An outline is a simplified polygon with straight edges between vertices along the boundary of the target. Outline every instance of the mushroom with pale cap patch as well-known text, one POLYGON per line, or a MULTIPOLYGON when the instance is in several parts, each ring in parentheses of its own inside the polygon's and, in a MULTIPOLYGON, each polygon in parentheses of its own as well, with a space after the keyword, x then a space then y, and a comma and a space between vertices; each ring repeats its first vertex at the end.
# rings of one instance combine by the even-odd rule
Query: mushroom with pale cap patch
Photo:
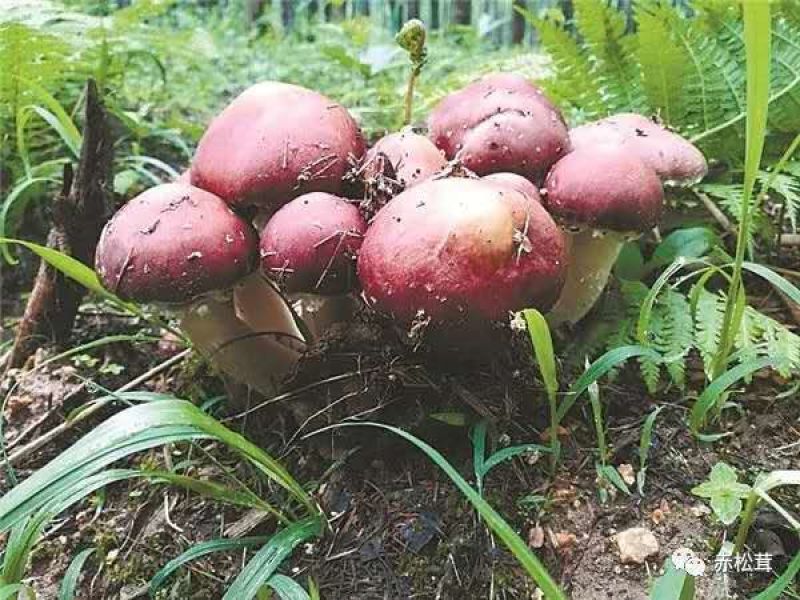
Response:
POLYGON ((530 180, 518 174, 506 172, 498 172, 482 177, 481 180, 487 182, 497 185, 508 187, 521 193, 538 202, 541 202, 539 190, 530 180))
POLYGON ((505 171, 516 173, 539 183, 552 164, 569 150, 569 139, 566 125, 559 111, 540 89, 519 75, 494 73, 486 76, 460 90, 446 96, 432 111, 428 120, 430 138, 443 151, 448 159, 457 159, 469 170, 479 175, 505 171))
POLYGON ((367 226, 357 207, 346 199, 322 192, 314 192, 296 198, 279 209, 265 225, 261 233, 260 250, 262 271, 291 295, 298 314, 308 326, 314 336, 318 338, 331 322, 348 318, 352 314, 353 302, 348 293, 353 290, 357 281, 355 273, 355 259, 367 226))
POLYGON ((558 301, 547 316, 553 326, 564 322, 575 323, 584 317, 594 304, 606 285, 611 270, 625 241, 632 236, 637 236, 656 225, 662 213, 664 194, 661 182, 655 172, 634 154, 622 146, 606 145, 577 149, 557 162, 548 174, 543 201, 547 210, 568 230, 570 250, 570 264, 565 284, 558 301))
POLYGON ((358 259, 358 273, 367 304, 407 325, 422 323, 458 327, 507 319, 509 312, 532 306, 546 310, 557 300, 568 264, 563 233, 539 203, 518 191, 476 179, 445 178, 425 182, 403 192, 378 212, 367 231, 358 259))
POLYGON ((104 228, 96 251, 96 269, 103 286, 124 299, 140 302, 151 302, 172 305, 181 315, 181 326, 196 347, 225 372, 265 393, 274 393, 277 382, 294 366, 305 342, 281 296, 271 287, 262 291, 268 299, 260 308, 270 321, 266 331, 255 331, 238 316, 234 298, 236 288, 262 285, 253 279, 261 279, 258 274, 252 274, 258 260, 258 237, 252 226, 236 214, 218 196, 184 183, 168 183, 151 188, 130 201, 117 212, 104 228))

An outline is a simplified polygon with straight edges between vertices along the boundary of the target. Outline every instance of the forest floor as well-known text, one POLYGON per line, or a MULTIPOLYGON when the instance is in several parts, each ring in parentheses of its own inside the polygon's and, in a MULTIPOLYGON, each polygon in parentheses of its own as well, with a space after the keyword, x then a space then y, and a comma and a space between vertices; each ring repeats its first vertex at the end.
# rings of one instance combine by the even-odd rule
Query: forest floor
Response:
MULTIPOLYGON (((403 427, 434 445, 471 481, 472 451, 468 426, 448 424, 433 417, 489 421, 488 447, 544 441, 547 421, 545 394, 535 379, 526 340, 520 338, 494 348, 494 360, 459 365, 417 353, 397 341, 396 333, 366 319, 333 334, 300 368, 283 401, 240 415, 264 400, 213 378, 197 360, 186 361, 145 384, 144 388, 199 400, 223 393, 229 398, 217 416, 280 458, 300 482, 317 482, 317 498, 331 520, 323 539, 299 549, 285 567, 300 581, 312 575, 325 599, 442 598, 537 598, 535 589, 511 555, 495 542, 459 492, 429 460, 402 440, 370 428, 334 429, 306 437, 310 433, 354 415, 403 427)), ((690 547, 707 562, 706 575, 699 579, 699 598, 745 598, 775 575, 748 572, 729 579, 713 573, 713 557, 725 534, 703 500, 690 494, 719 460, 738 468, 741 480, 749 482, 760 472, 797 467, 800 462, 800 404, 780 395, 787 383, 770 373, 760 374, 736 399, 742 410, 729 410, 721 427, 734 434, 712 446, 700 443, 687 432, 685 394, 673 388, 653 397, 643 389, 635 369, 625 369, 602 387, 612 464, 639 467, 638 448, 643 421, 656 405, 663 406, 653 433, 643 497, 606 488, 603 502, 595 468, 596 442, 590 415, 576 407, 564 422, 562 460, 554 478, 549 475, 549 457, 533 453, 498 466, 486 476, 484 497, 522 533, 574 600, 644 600, 666 557, 678 547, 690 547), (622 565, 614 535, 635 525, 649 529, 659 542, 659 553, 641 565, 622 565)), ((218 505, 174 488, 130 481, 110 488, 63 515, 36 550, 30 573, 41 598, 55 598, 58 584, 71 558, 84 547, 98 547, 85 572, 81 598, 125 599, 147 596, 147 582, 162 565, 193 543, 214 537, 268 534, 271 526, 256 515, 218 505)), ((3 395, 17 382, 6 404, 5 442, 13 449, 21 434, 32 440, 93 396, 82 377, 83 364, 52 363, 30 371, 54 352, 42 349, 25 369, 9 376, 2 384, 3 395)), ((221 598, 226 577, 238 571, 246 558, 241 553, 200 559, 170 579, 159 598, 221 598)), ((773 553, 773 570, 780 573, 799 543, 771 512, 760 513, 750 540, 753 551, 773 553)), ((107 346, 98 365, 124 365, 124 372, 103 377, 107 389, 124 383, 162 359, 152 344, 107 346)), ((75 337, 76 344, 109 334, 135 331, 137 323, 107 314, 97 307, 81 311, 75 337)), ((22 479, 54 457, 89 428, 83 426, 29 456, 16 469, 22 479)), ((223 463, 246 481, 256 479, 240 461, 213 444, 205 447, 218 464, 200 458, 194 475, 215 475, 223 463)), ((160 449, 135 458, 136 465, 155 467, 191 458, 195 449, 182 444, 166 453, 160 449)), ((689 370, 690 387, 700 388, 704 376, 698 360, 689 370)), ((798 508, 798 496, 780 496, 785 507, 798 508)))

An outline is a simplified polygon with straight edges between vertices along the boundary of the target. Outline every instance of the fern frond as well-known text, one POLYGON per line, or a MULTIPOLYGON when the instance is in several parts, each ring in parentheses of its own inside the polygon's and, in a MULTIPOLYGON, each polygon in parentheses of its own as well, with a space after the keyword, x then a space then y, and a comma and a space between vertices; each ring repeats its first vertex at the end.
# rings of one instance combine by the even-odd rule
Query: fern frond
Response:
POLYGON ((541 81, 544 88, 557 102, 570 104, 573 110, 581 110, 582 120, 608 115, 608 110, 604 103, 598 87, 594 82, 593 68, 580 45, 551 14, 549 18, 539 18, 528 12, 523 12, 524 17, 537 29, 541 46, 550 56, 557 75, 541 81))
POLYGON ((684 46, 676 44, 670 23, 675 14, 673 9, 660 4, 643 2, 637 5, 636 16, 638 31, 636 35, 637 55, 641 71, 643 90, 647 97, 648 105, 658 113, 663 121, 669 125, 679 125, 685 121, 687 116, 685 80, 691 57, 684 46))
POLYGON ((694 331, 694 344, 702 359, 706 373, 711 373, 713 360, 719 346, 722 326, 724 317, 725 303, 723 298, 719 295, 703 289, 699 291, 694 317, 695 326, 694 331))
MULTIPOLYGON (((798 212, 800 211, 800 181, 795 174, 779 173, 774 175, 766 172, 762 172, 759 178, 763 187, 769 180, 770 184, 769 189, 764 191, 773 191, 780 195, 785 208, 785 215, 793 232, 797 231, 798 212)), ((784 171, 789 171, 789 169, 784 169, 784 171)))
POLYGON ((595 67, 594 74, 609 112, 641 111, 644 107, 640 76, 637 65, 631 60, 636 50, 635 36, 626 35, 626 20, 622 12, 610 6, 603 0, 574 0, 575 25, 583 40, 592 62, 595 67))

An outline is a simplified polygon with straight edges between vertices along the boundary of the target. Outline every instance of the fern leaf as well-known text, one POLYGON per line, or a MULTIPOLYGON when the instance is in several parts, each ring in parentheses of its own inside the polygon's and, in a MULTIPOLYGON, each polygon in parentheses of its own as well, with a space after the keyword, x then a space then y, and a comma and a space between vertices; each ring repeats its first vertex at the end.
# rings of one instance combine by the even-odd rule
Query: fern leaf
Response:
POLYGON ((626 21, 623 13, 611 7, 603 0, 574 0, 575 24, 596 67, 595 72, 605 103, 608 107, 609 112, 640 111, 644 108, 640 77, 636 64, 631 59, 635 54, 635 36, 626 35, 626 21))
MULTIPOLYGON (((594 82, 594 74, 592 66, 577 40, 565 30, 561 23, 551 14, 550 18, 539 18, 527 11, 522 11, 523 15, 537 31, 541 47, 551 58, 556 76, 541 81, 544 88, 557 102, 570 104, 572 110, 579 110, 582 114, 577 120, 586 120, 608 115, 608 109, 604 103, 598 87, 594 82)), ((556 13, 560 17, 563 21, 563 15, 556 13)))
POLYGON ((712 362, 719 346, 721 331, 724 317, 725 303, 721 296, 703 289, 699 293, 694 315, 695 329, 694 333, 695 345, 700 354, 704 364, 704 368, 707 374, 711 373, 712 362))
POLYGON ((637 55, 641 70, 642 86, 650 108, 657 112, 667 125, 680 125, 685 121, 687 114, 685 81, 690 55, 682 45, 676 44, 673 33, 669 24, 674 13, 672 9, 667 9, 663 5, 642 3, 637 6, 636 16, 638 31, 636 35, 637 45, 637 55))

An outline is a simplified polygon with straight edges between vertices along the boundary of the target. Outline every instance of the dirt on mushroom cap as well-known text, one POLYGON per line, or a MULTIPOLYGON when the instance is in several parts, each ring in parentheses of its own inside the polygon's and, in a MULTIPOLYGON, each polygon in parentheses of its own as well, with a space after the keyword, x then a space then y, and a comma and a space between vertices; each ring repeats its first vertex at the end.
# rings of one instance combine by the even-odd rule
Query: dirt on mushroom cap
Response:
POLYGON ((560 221, 571 226, 583 226, 625 232, 642 232, 656 225, 663 210, 663 188, 657 174, 632 152, 623 146, 601 145, 575 150, 554 165, 547 177, 544 203, 550 213, 560 221))
POLYGON ((419 183, 443 169, 446 165, 447 161, 443 154, 429 139, 410 130, 405 130, 387 135, 377 141, 366 154, 362 176, 368 180, 380 175, 386 175, 384 161, 388 161, 393 179, 404 189, 419 183))
POLYGON ((257 235, 251 225, 237 215, 217 196, 187 184, 171 183, 151 188, 130 201, 114 215, 103 230, 96 253, 96 268, 103 286, 121 297, 141 302, 159 302, 182 303, 208 292, 229 288, 241 278, 253 270, 257 257, 257 235))
POLYGON ((327 294, 343 293, 351 290, 355 282, 355 255, 361 245, 366 223, 356 207, 346 199, 322 192, 314 192, 296 198, 277 211, 267 223, 262 232, 260 246, 261 262, 264 273, 281 284, 287 291, 327 294))
POLYGON ((434 109, 429 118, 430 137, 449 159, 459 158, 467 168, 480 175, 504 171, 516 173, 534 181, 540 181, 551 165, 569 150, 569 139, 566 126, 559 111, 541 90, 520 76, 508 74, 490 74, 464 88, 445 97, 434 109))
POLYGON ((708 166, 705 158, 698 148, 686 139, 642 115, 634 113, 622 113, 579 126, 570 130, 570 138, 573 149, 582 149, 604 144, 622 145, 632 151, 646 164, 655 171, 664 183, 675 185, 690 185, 702 179, 707 174, 708 166))
POLYGON ((200 140, 191 170, 192 183, 217 195, 233 205, 256 204, 274 209, 295 197, 310 191, 341 192, 343 175, 363 156, 364 142, 357 124, 345 108, 319 93, 294 85, 277 82, 262 82, 247 89, 227 106, 212 122, 200 140))
POLYGON ((359 255, 358 272, 367 303, 405 323, 420 317, 437 322, 504 319, 509 311, 531 306, 547 309, 557 298, 563 283, 567 260, 564 235, 541 205, 518 192, 473 179, 449 178, 425 182, 402 193, 377 214, 367 233, 359 255))

